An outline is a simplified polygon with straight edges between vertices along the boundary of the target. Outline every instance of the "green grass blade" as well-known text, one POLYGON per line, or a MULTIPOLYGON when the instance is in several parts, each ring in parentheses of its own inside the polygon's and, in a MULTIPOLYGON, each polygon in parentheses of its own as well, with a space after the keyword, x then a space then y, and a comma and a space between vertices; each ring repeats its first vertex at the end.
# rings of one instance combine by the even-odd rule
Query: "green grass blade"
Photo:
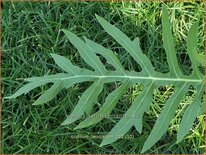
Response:
POLYGON ((135 44, 127 37, 124 33, 101 17, 97 15, 96 16, 96 17, 98 21, 107 33, 113 37, 120 45, 126 49, 137 62, 138 63, 139 63, 143 71, 147 71, 145 72, 149 75, 153 73, 153 66, 152 66, 150 61, 147 57, 147 56, 143 54, 139 48, 136 48, 135 44))
POLYGON ((120 98, 131 85, 132 87, 132 85, 128 79, 127 81, 123 82, 121 86, 120 86, 107 96, 106 100, 102 107, 101 107, 99 111, 89 117, 82 122, 76 127, 74 128, 77 129, 84 128, 95 124, 99 122, 104 118, 108 116, 114 108, 120 98))
POLYGON ((77 66, 73 65, 70 60, 66 59, 66 58, 61 56, 57 54, 51 54, 51 55, 55 62, 60 68, 69 73, 75 75, 80 72, 81 69, 77 66))
POLYGON ((84 42, 78 37, 73 33, 69 31, 65 30, 63 30, 63 31, 72 44, 77 48, 81 56, 88 65, 89 65, 97 71, 102 74, 106 73, 107 71, 103 64, 102 63, 92 50, 88 47, 86 43, 84 42))
POLYGON ((169 126, 170 122, 173 117, 178 106, 181 101, 184 94, 186 94, 187 91, 189 86, 186 82, 183 86, 180 84, 176 86, 176 90, 172 96, 170 96, 170 97, 166 103, 163 110, 159 116, 150 134, 145 142, 142 150, 141 153, 143 153, 152 147, 164 134, 167 130, 169 126))
POLYGON ((86 108, 91 104, 92 104, 97 101, 97 99, 103 88, 103 82, 101 80, 97 80, 99 81, 96 81, 84 92, 80 98, 78 103, 75 107, 71 114, 70 115, 62 124, 63 125, 67 125, 74 122, 80 118, 84 113, 86 108))
POLYGON ((193 102, 188 106, 184 114, 181 122, 179 126, 179 129, 177 133, 177 142, 175 143, 178 143, 183 140, 184 137, 189 131, 192 126, 192 125, 196 118, 200 109, 201 102, 201 98, 203 94, 204 90, 204 85, 198 85, 196 91, 197 89, 196 95, 193 102))
POLYGON ((34 105, 41 105, 45 103, 50 101, 51 100, 61 91, 63 87, 62 85, 62 81, 54 83, 52 87, 50 88, 37 99, 33 104, 34 105))
POLYGON ((171 25, 171 23, 169 21, 168 10, 163 6, 162 18, 163 34, 163 45, 165 49, 167 57, 168 65, 169 63, 170 71, 171 75, 173 75, 177 77, 177 78, 183 75, 179 66, 179 63, 177 59, 176 53, 175 46, 172 34, 171 25))

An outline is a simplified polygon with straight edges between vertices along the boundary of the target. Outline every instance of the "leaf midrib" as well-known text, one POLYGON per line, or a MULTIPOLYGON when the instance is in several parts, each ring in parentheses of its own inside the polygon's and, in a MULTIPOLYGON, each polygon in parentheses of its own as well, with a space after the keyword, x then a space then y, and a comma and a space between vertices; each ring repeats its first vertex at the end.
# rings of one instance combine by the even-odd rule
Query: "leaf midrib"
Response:
MULTIPOLYGON (((118 80, 114 80, 117 81, 119 80, 117 79, 126 79, 135 80, 133 79, 140 80, 148 80, 161 81, 165 81, 182 82, 186 82, 197 83, 201 83, 205 80, 203 79, 195 79, 179 78, 169 78, 165 77, 161 78, 163 77, 143 76, 139 76, 123 75, 90 75, 84 74, 86 75, 77 75, 71 76, 60 78, 53 78, 52 81, 59 80, 66 80, 80 78, 94 78, 101 79, 114 78, 118 80)), ((49 79, 43 79, 45 80, 41 80, 42 83, 42 81, 46 81, 49 79)))

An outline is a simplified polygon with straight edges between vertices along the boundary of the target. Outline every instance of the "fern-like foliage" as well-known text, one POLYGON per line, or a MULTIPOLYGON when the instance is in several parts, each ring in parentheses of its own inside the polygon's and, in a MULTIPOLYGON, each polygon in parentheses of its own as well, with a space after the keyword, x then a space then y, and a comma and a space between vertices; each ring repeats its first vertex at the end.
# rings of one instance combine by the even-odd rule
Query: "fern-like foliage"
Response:
POLYGON ((112 92, 106 97, 105 102, 97 112, 91 115, 78 125, 75 129, 82 129, 100 122, 103 118, 111 113, 121 96, 132 86, 140 82, 144 87, 141 93, 136 98, 130 108, 126 111, 124 115, 103 140, 100 146, 103 146, 115 142, 120 137, 126 134, 133 125, 140 134, 142 131, 142 119, 144 114, 149 108, 152 102, 153 90, 161 86, 171 84, 175 86, 175 91, 166 102, 164 108, 160 114, 154 126, 143 147, 142 152, 146 151, 154 145, 164 134, 167 130, 172 119, 179 104, 191 85, 196 89, 196 93, 193 102, 189 105, 184 113, 177 135, 177 142, 180 142, 189 131, 198 113, 203 112, 204 107, 202 99, 204 91, 204 76, 200 71, 198 67, 205 62, 201 55, 197 53, 197 45, 198 23, 193 24, 188 32, 187 43, 187 51, 192 64, 192 73, 188 76, 183 74, 180 68, 176 53, 175 47, 170 26, 167 9, 163 7, 162 21, 163 31, 163 45, 165 49, 170 70, 168 73, 162 73, 155 71, 153 65, 146 55, 142 53, 139 43, 139 38, 137 38, 132 41, 122 32, 114 26, 109 23, 100 16, 96 15, 98 21, 106 32, 114 38, 134 59, 141 66, 141 71, 139 72, 125 70, 115 55, 112 51, 84 37, 85 42, 71 32, 64 30, 63 31, 70 41, 76 48, 85 62, 94 69, 93 71, 83 68, 81 68, 71 63, 71 61, 57 54, 51 54, 55 62, 65 73, 60 73, 53 75, 47 75, 43 77, 34 77, 25 79, 28 83, 21 88, 13 95, 7 98, 15 98, 20 95, 25 94, 35 88, 48 83, 53 83, 53 85, 38 98, 34 103, 34 105, 41 105, 53 99, 62 89, 69 88, 75 84, 86 81, 93 81, 93 83, 81 96, 76 106, 66 120, 61 125, 67 125, 72 123, 79 119, 84 114, 90 114, 93 105, 102 91, 105 83, 120 81, 121 85, 112 92), (100 60, 97 54, 103 56, 115 69, 115 71, 111 71, 107 69, 100 60))

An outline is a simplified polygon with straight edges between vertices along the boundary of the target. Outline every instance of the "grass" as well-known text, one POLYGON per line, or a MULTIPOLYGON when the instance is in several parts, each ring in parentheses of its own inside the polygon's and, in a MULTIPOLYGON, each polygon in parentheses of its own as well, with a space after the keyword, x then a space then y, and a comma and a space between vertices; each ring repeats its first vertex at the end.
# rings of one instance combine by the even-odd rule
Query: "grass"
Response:
MULTIPOLYGON (((3 97, 12 94, 23 85, 23 79, 29 77, 55 73, 61 71, 54 63, 49 53, 57 53, 68 58, 78 65, 83 67, 90 68, 83 61, 74 47, 68 41, 60 29, 67 29, 73 32, 79 36, 85 36, 115 51, 121 62, 128 69, 140 70, 138 64, 101 28, 94 16, 96 14, 100 15, 110 22, 114 24, 131 38, 140 37, 141 47, 144 53, 149 57, 157 71, 168 72, 168 65, 165 60, 166 58, 162 44, 161 9, 161 3, 149 2, 120 2, 116 3, 108 2, 9 2, 3 2, 2 11, 2 45, 3 51, 2 56, 2 91, 3 97)), ((46 87, 36 89, 25 96, 21 96, 14 100, 2 100, 2 154, 33 153, 114 153, 140 153, 143 143, 146 139, 152 128, 158 115, 161 111, 168 96, 171 94, 170 87, 162 87, 156 90, 151 108, 149 112, 145 114, 143 123, 144 127, 141 135, 133 129, 129 132, 127 137, 105 147, 99 147, 102 138, 94 138, 94 135, 105 135, 114 125, 118 118, 113 118, 105 119, 96 125, 82 130, 72 130, 81 120, 69 126, 60 126, 67 116, 72 110, 76 104, 80 95, 88 87, 90 83, 82 83, 62 92, 51 102, 42 106, 32 106, 32 104, 46 87), (75 139, 74 135, 82 137, 75 139)), ((185 41, 188 29, 193 23, 199 20, 199 52, 204 52, 204 4, 200 2, 168 2, 167 5, 170 9, 170 15, 179 59, 182 64, 182 69, 186 75, 191 71, 191 66, 186 53, 186 46, 185 41)), ((193 91, 191 87, 191 90, 182 102, 176 116, 172 121, 168 131, 161 140, 146 153, 203 153, 205 145, 204 140, 204 124, 203 115, 199 116, 190 132, 181 143, 175 145, 176 139, 176 132, 182 116, 181 110, 186 108, 193 98, 193 91)), ((130 105, 139 88, 125 94, 121 99, 112 114, 115 116, 123 114, 130 105)), ((104 100, 106 95, 110 93, 118 83, 112 83, 107 85, 99 98, 99 102, 95 105, 94 110, 98 108, 104 100)))

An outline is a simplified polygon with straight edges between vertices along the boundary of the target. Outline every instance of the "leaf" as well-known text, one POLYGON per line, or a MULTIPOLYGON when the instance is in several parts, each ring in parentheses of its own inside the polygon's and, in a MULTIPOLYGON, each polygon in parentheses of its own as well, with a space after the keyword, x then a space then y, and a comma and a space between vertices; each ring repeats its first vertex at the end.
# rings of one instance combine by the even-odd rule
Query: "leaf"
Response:
POLYGON ((51 82, 56 81, 56 82, 60 80, 58 79, 62 80, 66 78, 70 77, 70 74, 60 73, 52 75, 46 75, 42 77, 33 77, 24 79, 25 81, 30 82, 51 82))
POLYGON ((141 125, 136 124, 136 123, 140 122, 135 120, 140 120, 145 109, 147 109, 149 103, 151 102, 147 102, 148 96, 149 95, 152 93, 153 89, 151 89, 153 85, 153 81, 147 85, 150 87, 148 87, 149 89, 144 88, 144 89, 141 93, 136 99, 132 105, 127 111, 126 113, 121 119, 109 133, 103 140, 100 146, 103 146, 112 143, 121 137, 123 137, 129 130, 134 124, 138 130, 138 132, 141 132, 141 125))
POLYGON ((95 81, 83 94, 79 100, 78 104, 76 106, 70 115, 62 124, 63 125, 67 125, 71 123, 72 123, 80 118, 84 113, 86 108, 92 104, 97 101, 97 98, 101 92, 103 88, 103 84, 101 80, 97 80, 99 81, 95 81))
POLYGON ((162 18, 163 34, 163 45, 165 49, 167 56, 167 60, 170 67, 170 71, 171 75, 175 75, 178 78, 183 75, 179 66, 178 60, 177 59, 175 47, 171 29, 168 15, 168 11, 164 5, 163 7, 162 18))
POLYGON ((176 86, 176 90, 173 95, 169 98, 165 105, 163 110, 159 116, 149 136, 145 142, 142 150, 141 153, 143 153, 146 151, 158 141, 164 134, 167 130, 169 126, 169 124, 174 115, 177 108, 179 104, 182 99, 182 96, 187 92, 189 85, 188 86, 186 82, 183 86, 180 85, 176 86))
POLYGON ((193 122, 194 122, 196 117, 197 117, 200 107, 201 103, 201 96, 203 95, 204 89, 204 85, 198 85, 196 89, 197 90, 199 91, 197 92, 193 102, 189 105, 184 114, 181 122, 179 126, 179 129, 177 135, 177 142, 175 143, 178 143, 183 140, 184 137, 189 131, 192 126, 193 122))
POLYGON ((70 41, 78 50, 81 56, 87 64, 88 64, 96 70, 94 71, 97 71, 102 74, 103 74, 107 71, 104 66, 99 59, 85 43, 73 33, 66 30, 63 30, 63 31, 70 41))
POLYGON ((93 47, 94 51, 99 54, 100 54, 106 58, 108 62, 109 62, 115 67, 117 71, 119 71, 123 74, 125 74, 125 71, 119 60, 117 58, 113 53, 112 51, 107 49, 100 45, 90 40, 85 37, 85 40, 88 46, 93 47))
POLYGON ((199 110, 198 115, 201 115, 205 113, 205 102, 204 101, 200 103, 200 106, 199 110))
POLYGON ((67 59, 57 54, 51 54, 52 57, 57 65, 65 71, 69 73, 73 73, 71 74, 75 75, 81 71, 81 69, 79 67, 75 66, 67 59))
POLYGON ((137 62, 138 63, 139 63, 143 71, 147 71, 146 72, 149 76, 152 72, 153 74, 154 69, 151 63, 147 57, 141 51, 138 45, 140 44, 135 39, 135 43, 131 41, 128 37, 117 28, 109 23, 104 19, 101 17, 97 15, 95 15, 98 21, 107 33, 111 35, 120 45, 126 49, 137 62), (137 47, 139 48, 136 48, 137 47))
POLYGON ((86 81, 93 81, 97 79, 94 75, 93 77, 90 71, 89 73, 87 70, 83 70, 78 74, 80 75, 74 76, 70 76, 72 75, 62 73, 53 75, 49 75, 42 77, 37 77, 29 78, 25 79, 25 81, 32 82, 38 81, 39 82, 47 83, 54 82, 52 83, 57 82, 61 80, 63 84, 61 84, 65 87, 63 88, 70 88, 72 85, 86 81))
POLYGON ((61 91, 62 87, 62 81, 54 83, 54 85, 43 94, 32 104, 34 105, 40 105, 45 103, 51 100, 61 91))
POLYGON ((20 88, 16 93, 8 97, 5 97, 5 99, 8 99, 15 98, 23 94, 26 94, 32 90, 38 87, 47 83, 52 82, 50 81, 38 81, 30 83, 29 83, 20 88))
POLYGON ((203 66, 205 66, 205 55, 201 54, 196 54, 196 60, 203 66))
POLYGON ((113 109, 120 98, 131 85, 130 80, 129 82, 128 80, 124 82, 120 87, 115 90, 107 97, 105 102, 98 112, 97 112, 91 116, 86 119, 78 125, 75 129, 79 129, 87 127, 95 124, 99 122, 104 118, 108 116, 109 116, 109 115, 113 109))
POLYGON ((168 64, 170 69, 170 73, 163 73, 155 71, 152 63, 142 51, 140 47, 140 42, 137 36, 133 41, 117 28, 109 23, 101 17, 96 15, 97 19, 106 32, 114 38, 132 57, 141 67, 141 71, 137 72, 133 70, 126 70, 112 50, 107 49, 101 45, 94 42, 84 37, 85 42, 73 33, 63 29, 63 31, 72 44, 76 47, 81 57, 94 70, 89 70, 85 68, 80 68, 62 56, 55 54, 51 54, 55 62, 65 73, 60 73, 52 75, 46 75, 42 77, 31 77, 24 80, 29 83, 20 88, 14 95, 6 98, 14 98, 27 93, 35 88, 52 82, 54 85, 47 90, 38 98, 34 104, 42 104, 52 100, 62 89, 67 89, 76 84, 84 82, 93 82, 82 94, 77 104, 73 103, 74 107, 73 110, 62 125, 68 125, 80 119, 85 113, 88 117, 73 129, 78 129, 85 128, 100 122, 104 118, 110 114, 117 104, 122 95, 131 87, 137 84, 139 85, 143 85, 143 90, 139 92, 134 101, 118 122, 114 126, 108 134, 102 141, 101 146, 110 144, 123 137, 133 126, 141 134, 143 127, 143 119, 144 113, 148 111, 151 104, 152 104, 153 92, 156 89, 160 86, 169 85, 173 85, 176 89, 172 95, 168 97, 167 101, 143 147, 142 152, 144 152, 151 148, 166 132, 172 119, 174 116, 180 102, 188 90, 189 85, 195 87, 197 92, 193 103, 189 105, 185 112, 178 131, 177 142, 181 141, 188 131, 197 115, 203 112, 204 103, 201 100, 204 89, 202 88, 204 84, 204 76, 199 71, 200 62, 204 66, 204 55, 197 53, 197 30, 198 24, 194 24, 190 29, 188 33, 187 44, 187 51, 191 60, 193 72, 188 76, 183 74, 180 68, 180 64, 177 59, 174 41, 172 35, 167 9, 163 7, 162 21, 163 29, 163 45, 166 52, 168 64), (104 84, 117 82, 122 84, 111 92, 106 98, 100 109, 92 114, 94 103, 98 102, 98 97, 102 92, 104 84), (104 57, 115 69, 115 71, 107 69, 101 61, 99 57, 104 57), (198 90, 200 86, 202 90, 198 90))
MULTIPOLYGON (((154 81, 150 82, 152 83, 146 84, 145 82, 145 88, 147 88, 146 92, 142 92, 144 93, 144 96, 143 96, 141 101, 139 101, 139 97, 134 101, 133 105, 137 104, 138 110, 136 110, 136 114, 135 114, 137 117, 136 122, 135 120, 134 125, 137 131, 140 133, 142 132, 142 122, 143 114, 147 111, 148 111, 149 108, 152 102, 153 93, 154 89, 154 81)), ((132 107, 131 107, 132 109, 134 108, 132 107)))
POLYGON ((202 77, 201 72, 199 70, 198 66, 198 62, 195 57, 196 54, 197 56, 197 48, 198 32, 198 22, 196 22, 196 23, 192 25, 188 33, 187 40, 187 48, 188 54, 192 62, 193 74, 191 74, 195 77, 197 77, 201 79, 202 77))

